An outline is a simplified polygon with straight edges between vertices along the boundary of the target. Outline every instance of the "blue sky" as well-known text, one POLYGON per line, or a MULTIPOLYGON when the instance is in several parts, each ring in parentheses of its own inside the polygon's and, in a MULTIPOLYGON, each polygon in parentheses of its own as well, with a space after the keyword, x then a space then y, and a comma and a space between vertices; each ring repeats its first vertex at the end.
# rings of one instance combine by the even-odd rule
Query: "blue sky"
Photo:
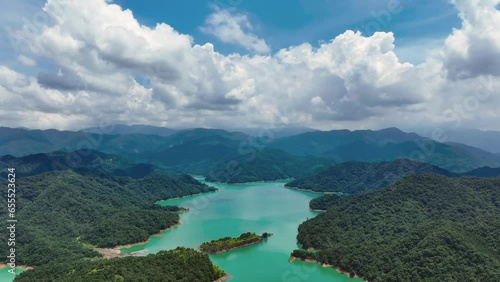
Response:
POLYGON ((102 123, 143 124, 172 127, 265 127, 280 124, 328 129, 375 129, 395 126, 402 128, 449 126, 499 130, 500 98, 497 94, 500 87, 500 0, 273 0, 209 0, 160 1, 154 0, 0 0, 0 10, 5 12, 0 19, 0 125, 40 128, 75 129, 96 126, 102 123))
POLYGON ((256 29, 257 34, 268 42, 273 51, 307 42, 316 45, 323 41, 329 41, 346 30, 350 29, 362 31, 364 35, 372 35, 374 31, 394 32, 397 47, 401 49, 409 49, 415 53, 401 53, 403 58, 411 62, 417 62, 422 60, 422 52, 418 52, 419 45, 437 44, 449 35, 453 28, 459 28, 461 24, 457 9, 446 0, 424 0, 420 1, 412 0, 374 0, 370 1, 362 0, 343 1, 333 0, 276 0, 272 1, 260 0, 225 0, 203 1, 192 0, 176 1, 169 0, 165 1, 146 0, 142 1, 132 0, 115 0, 114 2, 125 8, 132 10, 138 20, 144 25, 153 26, 160 22, 166 22, 180 32, 192 35, 197 43, 215 42, 217 50, 224 53, 237 52, 244 52, 244 50, 233 45, 223 43, 200 31, 199 27, 203 25, 206 18, 214 10, 210 7, 214 5, 224 8, 231 8, 248 15, 250 20, 256 29), (397 13, 391 13, 390 7, 396 7, 397 13))

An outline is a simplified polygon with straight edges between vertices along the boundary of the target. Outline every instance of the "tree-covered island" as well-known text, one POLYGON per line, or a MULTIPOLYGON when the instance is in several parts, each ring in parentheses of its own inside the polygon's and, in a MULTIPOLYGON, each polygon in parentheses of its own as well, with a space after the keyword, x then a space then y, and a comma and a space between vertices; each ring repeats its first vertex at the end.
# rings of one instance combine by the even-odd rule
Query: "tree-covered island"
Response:
POLYGON ((217 254, 229 251, 235 249, 255 244, 263 241, 267 238, 273 235, 273 234, 265 232, 260 236, 254 233, 247 232, 242 234, 238 238, 226 237, 217 240, 213 240, 209 242, 206 242, 199 246, 198 249, 204 252, 213 254, 217 254))

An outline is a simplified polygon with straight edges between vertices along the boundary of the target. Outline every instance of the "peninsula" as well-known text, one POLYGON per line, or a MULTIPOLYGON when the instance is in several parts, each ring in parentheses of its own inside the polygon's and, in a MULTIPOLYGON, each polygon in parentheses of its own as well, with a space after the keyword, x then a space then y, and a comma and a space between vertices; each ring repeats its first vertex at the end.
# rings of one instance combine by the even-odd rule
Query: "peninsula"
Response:
POLYGON ((271 236, 273 234, 265 232, 260 236, 254 233, 247 232, 242 234, 237 238, 227 237, 222 238, 217 240, 213 240, 209 242, 206 242, 199 246, 198 249, 204 252, 212 254, 217 254, 229 251, 235 249, 240 248, 258 243, 271 236))

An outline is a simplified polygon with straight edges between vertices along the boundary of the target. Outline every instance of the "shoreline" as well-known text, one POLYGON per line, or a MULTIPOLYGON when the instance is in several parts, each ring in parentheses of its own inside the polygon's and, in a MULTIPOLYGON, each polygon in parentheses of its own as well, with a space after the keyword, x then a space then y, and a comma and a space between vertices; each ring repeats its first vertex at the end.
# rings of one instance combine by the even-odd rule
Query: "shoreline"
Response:
POLYGON ((279 182, 293 180, 292 178, 288 179, 281 179, 265 181, 261 181, 243 182, 216 182, 208 181, 206 182, 213 183, 223 184, 230 185, 244 185, 262 183, 277 183, 279 182))
POLYGON ((201 245, 196 247, 196 249, 204 253, 210 254, 214 254, 214 255, 223 253, 237 249, 242 248, 260 243, 262 243, 263 242, 274 234, 270 233, 269 233, 270 235, 264 238, 263 236, 260 240, 242 245, 236 247, 221 251, 213 253, 213 252, 204 251, 200 248, 201 246, 201 245))
POLYGON ((93 248, 103 256, 103 258, 107 259, 119 257, 132 256, 141 253, 142 253, 146 250, 142 250, 138 251, 128 254, 124 254, 121 250, 123 248, 130 248, 135 246, 144 245, 148 243, 151 239, 152 236, 156 236, 157 237, 162 236, 164 232, 171 230, 183 224, 181 218, 179 218, 178 223, 160 231, 160 232, 149 236, 148 239, 142 242, 128 244, 126 245, 121 245, 110 248, 93 248))
POLYGON ((317 212, 325 212, 328 210, 322 210, 314 209, 308 208, 312 211, 317 212))
POLYGON ((334 269, 341 274, 345 275, 351 278, 358 278, 363 279, 364 282, 369 282, 368 280, 355 274, 354 275, 350 275, 353 273, 351 273, 333 265, 325 263, 322 263, 316 260, 312 259, 303 259, 292 256, 288 259, 290 263, 294 261, 294 260, 298 260, 311 263, 315 263, 320 265, 325 268, 329 267, 334 269))
POLYGON ((223 282, 231 279, 233 277, 229 274, 225 274, 224 276, 220 278, 213 282, 223 282))
POLYGON ((204 251, 200 249, 200 246, 197 246, 196 249, 204 253, 215 255, 228 252, 233 250, 242 248, 260 243, 264 241, 264 239, 262 239, 260 240, 255 242, 249 243, 239 246, 225 250, 217 252, 212 252, 204 251))
POLYGON ((200 195, 210 193, 216 193, 220 191, 220 190, 221 189, 213 187, 217 190, 213 191, 202 192, 198 193, 189 195, 178 197, 166 199, 156 201, 155 204, 159 204, 157 203, 162 202, 168 201, 181 199, 191 197, 200 195))
MULTIPOLYGON (((31 270, 35 268, 31 266, 21 265, 16 265, 15 269, 31 270)), ((4 263, 0 263, 0 270, 6 268, 10 268, 10 266, 4 263)))
POLYGON ((285 188, 295 190, 304 191, 318 194, 325 195, 335 195, 344 194, 346 193, 340 192, 321 192, 308 189, 298 188, 300 187, 295 187, 285 186, 285 188))

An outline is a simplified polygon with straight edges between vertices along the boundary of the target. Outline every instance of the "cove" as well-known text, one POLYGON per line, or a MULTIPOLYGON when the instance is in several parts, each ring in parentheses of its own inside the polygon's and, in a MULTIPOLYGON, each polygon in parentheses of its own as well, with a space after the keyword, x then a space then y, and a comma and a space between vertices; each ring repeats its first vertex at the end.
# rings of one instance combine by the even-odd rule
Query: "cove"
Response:
POLYGON ((11 269, 8 267, 3 267, 5 268, 0 268, 0 281, 3 282, 12 282, 14 279, 16 275, 18 275, 25 270, 20 268, 16 268, 15 273, 15 275, 12 274, 8 272, 11 269))
POLYGON ((219 189, 219 192, 198 195, 184 198, 158 202, 162 205, 174 205, 189 208, 189 212, 180 213, 182 224, 174 229, 164 232, 159 236, 152 236, 150 241, 145 244, 121 249, 123 253, 139 252, 140 256, 181 246, 195 248, 204 242, 228 236, 236 237, 245 232, 254 232, 258 234, 269 232, 275 234, 265 242, 224 253, 210 256, 212 261, 232 276, 231 282, 299 282, 303 281, 320 282, 362 282, 359 278, 355 279, 339 273, 334 268, 325 268, 318 264, 299 261, 288 262, 292 250, 297 248, 296 239, 298 225, 307 219, 315 216, 319 213, 309 210, 308 205, 310 200, 321 195, 314 193, 284 188, 285 182, 267 182, 243 184, 227 184, 204 182, 219 189))

